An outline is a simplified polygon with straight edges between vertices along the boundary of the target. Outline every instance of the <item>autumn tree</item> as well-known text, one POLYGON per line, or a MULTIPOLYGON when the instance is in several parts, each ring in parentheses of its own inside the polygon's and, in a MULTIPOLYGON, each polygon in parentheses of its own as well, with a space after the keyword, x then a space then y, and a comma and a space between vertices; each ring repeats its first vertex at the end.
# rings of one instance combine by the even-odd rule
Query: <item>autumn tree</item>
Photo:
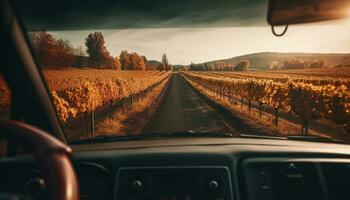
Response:
POLYGON ((52 50, 53 49, 55 48, 55 38, 50 34, 45 31, 40 31, 42 32, 33 32, 29 33, 29 38, 36 54, 36 56, 41 64, 47 64, 49 59, 52 59, 54 56, 54 54, 52 50))
POLYGON ((121 69, 124 70, 128 70, 129 66, 129 54, 127 50, 123 50, 120 55, 119 58, 121 65, 121 69))
POLYGON ((146 70, 146 59, 144 56, 140 56, 140 55, 134 52, 135 53, 129 53, 125 50, 123 50, 120 55, 119 58, 121 65, 121 69, 124 70, 146 70))
POLYGON ((168 61, 167 55, 165 54, 163 54, 162 57, 162 61, 161 65, 163 66, 159 67, 164 70, 169 71, 171 70, 171 66, 168 61))
POLYGON ((162 56, 162 63, 166 65, 170 64, 168 62, 167 56, 168 55, 164 54, 162 56))
POLYGON ((100 32, 96 32, 94 33, 90 33, 86 39, 85 41, 86 49, 87 47, 86 51, 89 56, 89 59, 92 64, 98 67, 100 67, 103 61, 104 61, 110 57, 110 54, 107 49, 105 45, 105 42, 103 34, 100 32))
POLYGON ((116 70, 121 70, 121 63, 119 57, 117 57, 119 56, 115 57, 114 62, 114 66, 116 70))
POLYGON ((234 68, 234 71, 246 71, 249 66, 249 61, 247 60, 240 60, 242 61, 238 62, 234 68))
POLYGON ((60 39, 56 41, 56 50, 55 54, 56 54, 59 60, 60 65, 64 66, 68 66, 73 65, 71 64, 75 62, 75 58, 71 55, 73 55, 73 47, 68 40, 66 40, 60 39))
POLYGON ((146 71, 147 70, 151 70, 151 66, 149 66, 147 59, 145 56, 141 56, 142 59, 145 64, 146 71))
POLYGON ((74 64, 74 57, 72 56, 73 52, 73 48, 68 40, 58 39, 55 38, 50 34, 45 31, 38 32, 29 32, 29 39, 32 45, 37 57, 40 64, 48 66, 69 66, 74 64))
POLYGON ((144 61, 141 56, 140 56, 136 53, 132 53, 131 55, 130 53, 129 59, 131 63, 130 70, 146 70, 146 66, 144 62, 144 61))

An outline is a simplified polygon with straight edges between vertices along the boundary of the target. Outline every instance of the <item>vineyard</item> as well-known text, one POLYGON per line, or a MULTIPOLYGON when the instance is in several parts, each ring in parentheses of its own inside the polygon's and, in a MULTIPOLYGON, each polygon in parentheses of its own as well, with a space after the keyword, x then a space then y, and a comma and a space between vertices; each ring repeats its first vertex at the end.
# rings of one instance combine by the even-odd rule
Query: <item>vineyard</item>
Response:
POLYGON ((311 74, 303 75, 299 73, 235 72, 183 72, 183 76, 194 84, 218 95, 222 98, 237 99, 243 104, 247 104, 250 112, 253 104, 258 106, 259 114, 261 117, 263 105, 271 108, 274 112, 274 125, 278 127, 279 115, 281 111, 297 116, 301 125, 301 130, 302 134, 307 134, 309 130, 309 120, 325 119, 340 125, 344 128, 344 132, 350 133, 350 79, 346 77, 339 78, 328 76, 320 76, 311 74))
MULTIPOLYGON (((71 118, 73 118, 79 114, 93 111, 99 107, 112 101, 120 100, 133 94, 135 94, 162 80, 170 74, 168 72, 148 71, 126 71, 104 70, 45 70, 44 75, 52 95, 54 103, 57 109, 60 119, 64 122, 71 118)), ((8 107, 10 102, 10 92, 2 81, 0 88, 1 92, 0 101, 2 109, 8 107)))

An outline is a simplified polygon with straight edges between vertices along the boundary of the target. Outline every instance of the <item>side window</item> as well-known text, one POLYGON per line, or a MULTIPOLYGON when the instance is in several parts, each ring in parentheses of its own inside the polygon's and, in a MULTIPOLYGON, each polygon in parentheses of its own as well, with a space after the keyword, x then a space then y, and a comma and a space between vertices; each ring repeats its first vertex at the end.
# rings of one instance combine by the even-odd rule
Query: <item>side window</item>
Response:
MULTIPOLYGON (((10 118, 11 92, 2 75, 1 73, 0 76, 0 118, 1 120, 10 118)), ((7 144, 6 140, 0 139, 0 156, 4 156, 6 152, 6 144, 7 144)))
POLYGON ((10 110, 11 94, 10 90, 3 77, 1 73, 0 76, 0 119, 8 119, 10 115, 10 110))

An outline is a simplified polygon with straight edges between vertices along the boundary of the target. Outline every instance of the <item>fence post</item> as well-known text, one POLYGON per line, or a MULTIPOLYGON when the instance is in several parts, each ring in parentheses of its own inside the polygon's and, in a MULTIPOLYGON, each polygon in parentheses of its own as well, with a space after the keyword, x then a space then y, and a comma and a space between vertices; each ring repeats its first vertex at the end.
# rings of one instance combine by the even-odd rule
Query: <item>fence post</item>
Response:
POLYGON ((89 132, 89 118, 88 120, 89 117, 88 112, 84 112, 84 118, 85 124, 84 122, 85 126, 85 133, 88 134, 89 132))
POLYGON ((111 100, 109 104, 109 112, 108 110, 109 114, 109 118, 111 119, 112 117, 112 110, 113 104, 113 100, 111 100))
POLYGON ((125 101, 124 97, 121 99, 122 103, 122 114, 126 113, 125 112, 125 101))
POLYGON ((133 100, 134 96, 133 98, 133 93, 131 94, 130 103, 130 111, 132 109, 133 105, 133 100))
POLYGON ((91 114, 91 135, 93 139, 95 136, 95 127, 94 120, 95 122, 94 115, 94 111, 92 111, 91 114))

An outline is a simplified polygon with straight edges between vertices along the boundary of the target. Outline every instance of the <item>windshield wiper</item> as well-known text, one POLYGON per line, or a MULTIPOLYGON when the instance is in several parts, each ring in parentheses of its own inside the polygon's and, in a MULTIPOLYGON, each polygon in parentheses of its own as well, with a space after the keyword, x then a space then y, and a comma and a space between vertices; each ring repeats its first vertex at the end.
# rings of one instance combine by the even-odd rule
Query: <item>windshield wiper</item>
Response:
POLYGON ((339 143, 345 143, 333 138, 321 137, 322 136, 300 135, 293 135, 285 136, 263 135, 245 134, 240 134, 239 136, 242 138, 248 138, 263 139, 267 139, 286 140, 294 140, 305 141, 320 142, 339 143))
POLYGON ((221 132, 214 132, 194 131, 182 131, 178 132, 174 132, 154 133, 145 133, 138 135, 115 136, 105 136, 103 135, 97 136, 91 139, 79 140, 75 141, 71 141, 70 144, 83 144, 92 143, 103 142, 124 141, 141 140, 158 138, 175 137, 218 137, 231 138, 235 136, 231 133, 221 132))
POLYGON ((262 135, 248 134, 240 134, 239 137, 244 138, 260 139, 271 139, 284 140, 288 140, 288 138, 283 136, 262 135))
MULTIPOLYGON (((166 134, 171 137, 232 137, 235 136, 231 133, 223 132, 214 132, 196 131, 183 131, 179 132, 171 132, 166 134)), ((153 135, 152 132, 151 135, 153 135)), ((156 133, 155 135, 157 135, 156 133)))
POLYGON ((286 137, 289 138, 287 139, 294 140, 306 141, 323 142, 340 143, 345 143, 343 142, 333 138, 324 137, 320 136, 318 136, 312 135, 314 136, 306 135, 291 135, 286 137))
MULTIPOLYGON (((158 138, 177 137, 200 137, 231 138, 236 136, 232 133, 220 132, 215 132, 193 131, 181 131, 179 132, 175 132, 153 133, 145 133, 138 135, 114 136, 108 136, 101 135, 91 139, 73 141, 69 144, 83 144, 103 142, 124 141, 141 140, 158 138)), ((332 138, 328 138, 319 136, 297 135, 284 136, 272 135, 265 135, 243 134, 239 134, 239 137, 243 138, 262 139, 288 140, 310 141, 317 142, 341 143, 343 142, 332 138)))

